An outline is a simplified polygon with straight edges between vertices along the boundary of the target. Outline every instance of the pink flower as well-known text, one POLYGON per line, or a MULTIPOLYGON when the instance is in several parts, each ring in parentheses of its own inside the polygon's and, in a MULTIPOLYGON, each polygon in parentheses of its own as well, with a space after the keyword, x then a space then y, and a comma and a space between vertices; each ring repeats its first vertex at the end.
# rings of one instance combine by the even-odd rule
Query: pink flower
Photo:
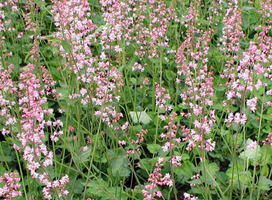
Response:
POLYGON ((3 183, 3 185, 4 186, 0 187, 0 197, 10 200, 14 198, 22 195, 19 189, 20 189, 20 183, 19 185, 20 180, 19 175, 18 173, 6 173, 2 176, 0 176, 0 183, 3 183))
POLYGON ((83 153, 84 152, 88 150, 88 148, 89 147, 85 146, 83 147, 82 148, 83 153))
POLYGON ((80 93, 83 97, 87 92, 88 91, 84 88, 81 88, 80 93))
POLYGON ((257 100, 257 97, 254 97, 254 98, 247 100, 247 102, 246 103, 250 110, 252 110, 254 113, 257 109, 256 106, 258 98, 257 100))
POLYGON ((252 150, 256 149, 258 144, 257 145, 257 141, 251 141, 248 143, 246 143, 246 148, 247 150, 251 150, 254 149, 252 150))

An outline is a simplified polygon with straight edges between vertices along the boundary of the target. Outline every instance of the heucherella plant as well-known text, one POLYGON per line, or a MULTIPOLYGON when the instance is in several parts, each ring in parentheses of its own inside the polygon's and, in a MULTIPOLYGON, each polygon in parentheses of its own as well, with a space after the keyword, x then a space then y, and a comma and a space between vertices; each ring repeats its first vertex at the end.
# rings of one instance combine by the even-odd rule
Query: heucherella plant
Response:
MULTIPOLYGON (((53 1, 54 5, 52 8, 52 13, 55 14, 55 25, 59 27, 59 32, 54 36, 60 40, 53 44, 58 46, 62 55, 67 61, 63 67, 69 69, 76 75, 76 79, 82 82, 88 88, 80 88, 80 95, 73 94, 71 98, 81 97, 83 106, 89 102, 98 107, 95 115, 99 117, 110 126, 111 126, 119 120, 123 113, 118 113, 115 107, 110 105, 114 101, 118 102, 121 97, 117 95, 120 91, 119 87, 122 86, 121 75, 116 67, 112 66, 111 61, 103 51, 100 56, 97 55, 93 56, 90 46, 92 40, 98 41, 94 37, 101 33, 95 33, 96 27, 91 20, 85 18, 90 16, 90 8, 87 1, 76 1, 53 1)), ((103 43, 108 42, 107 40, 101 44, 107 45, 103 43)))
POLYGON ((270 124, 272 117, 272 0, 245 1, 241 0, 102 0, 5 0, 0 3, 0 199, 17 200, 49 199, 64 200, 181 200, 222 200, 272 200, 272 129, 270 124))
POLYGON ((32 72, 35 69, 33 65, 29 64, 25 70, 21 73, 19 78, 20 82, 18 86, 18 94, 19 98, 18 102, 19 106, 19 109, 22 113, 20 122, 21 126, 21 131, 17 135, 22 147, 16 147, 19 152, 22 148, 23 154, 23 158, 27 163, 27 167, 30 171, 32 178, 40 179, 38 180, 47 187, 43 187, 43 192, 44 198, 48 199, 52 199, 52 191, 54 191, 61 197, 68 194, 68 190, 64 190, 66 185, 70 181, 67 175, 59 180, 54 180, 48 173, 45 168, 53 165, 53 152, 48 150, 46 146, 42 140, 45 137, 43 128, 44 129, 46 125, 53 126, 55 130, 51 136, 51 140, 56 142, 59 136, 63 134, 63 131, 57 130, 63 126, 61 121, 54 122, 50 121, 45 122, 45 115, 52 114, 52 110, 43 109, 42 105, 46 103, 46 98, 40 95, 44 95, 45 91, 41 89, 41 85, 40 82, 32 72), (39 173, 37 172, 40 167, 44 173, 39 173))

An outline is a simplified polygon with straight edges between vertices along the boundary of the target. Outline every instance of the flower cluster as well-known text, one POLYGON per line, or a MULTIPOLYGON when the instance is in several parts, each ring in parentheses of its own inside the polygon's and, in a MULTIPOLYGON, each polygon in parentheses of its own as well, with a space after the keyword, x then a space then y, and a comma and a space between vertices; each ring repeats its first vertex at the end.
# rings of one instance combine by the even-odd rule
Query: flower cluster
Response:
MULTIPOLYGON (((215 143, 210 140, 205 138, 205 135, 210 134, 211 128, 215 121, 215 111, 209 108, 213 103, 212 97, 214 96, 213 80, 212 73, 208 68, 208 56, 210 40, 211 40, 212 31, 203 31, 195 27, 193 23, 197 23, 197 17, 192 17, 198 15, 197 11, 194 4, 192 4, 187 17, 188 30, 187 31, 187 37, 180 46, 177 52, 177 59, 178 75, 183 76, 185 84, 187 85, 186 89, 180 94, 184 108, 188 109, 187 112, 182 112, 181 116, 194 119, 194 129, 188 129, 183 126, 183 141, 188 141, 187 150, 191 150, 197 146, 208 151, 212 151, 214 149, 215 143), (209 110, 209 114, 205 111, 208 106, 209 110)), ((178 83, 182 82, 179 78, 177 82, 178 83)))
MULTIPOLYGON (((46 167, 52 166, 53 162, 53 152, 48 150, 46 145, 42 142, 45 137, 44 131, 45 125, 52 124, 49 122, 45 123, 45 116, 48 114, 53 113, 43 108, 43 106, 47 101, 46 97, 44 97, 45 91, 42 87, 40 81, 37 77, 33 72, 35 70, 35 66, 29 63, 20 75, 20 79, 18 86, 18 93, 19 97, 18 102, 19 108, 21 112, 21 118, 20 122, 21 126, 21 131, 17 135, 17 137, 21 143, 22 147, 23 155, 24 160, 27 162, 27 167, 30 172, 32 177, 36 179, 39 179, 42 184, 46 184, 43 190, 44 197, 47 199, 52 199, 51 195, 53 191, 58 192, 59 197, 68 195, 68 191, 64 189, 69 180, 67 176, 64 178, 60 179, 60 184, 55 184, 58 180, 54 181, 52 179, 46 171, 46 167), (40 174, 39 170, 40 169, 45 172, 40 174)), ((51 123, 55 126, 61 125, 59 121, 51 123)), ((54 137, 53 139, 57 137, 54 133, 54 137)))
POLYGON ((221 44, 219 48, 221 51, 229 53, 237 53, 240 49, 240 39, 244 36, 241 25, 242 25, 242 14, 237 4, 238 4, 236 0, 233 0, 229 2, 229 7, 227 11, 223 20, 224 26, 222 31, 224 35, 220 38, 221 44))
POLYGON ((168 102, 171 98, 169 94, 170 93, 167 93, 166 89, 158 84, 159 83, 155 83, 156 87, 155 92, 156 92, 155 96, 156 100, 156 106, 158 106, 158 108, 163 110, 166 111, 170 111, 172 110, 172 106, 171 105, 167 105, 167 100, 168 102))
POLYGON ((150 0, 142 0, 137 2, 132 0, 128 1, 117 0, 113 1, 107 1, 101 0, 103 15, 105 22, 110 26, 104 27, 102 34, 102 44, 107 43, 103 41, 111 41, 109 42, 117 41, 117 43, 110 45, 103 45, 105 49, 113 48, 117 53, 125 50, 125 46, 135 45, 139 48, 135 48, 135 55, 142 59, 145 55, 149 58, 159 57, 159 52, 161 47, 169 47, 167 35, 166 37, 166 32, 171 20, 176 19, 176 17, 173 6, 169 7, 161 0, 156 1, 150 0), (123 37, 125 41, 125 45, 120 42, 123 37), (146 23, 147 20, 150 23, 146 23))
POLYGON ((168 125, 164 126, 163 128, 168 131, 165 135, 165 133, 161 133, 160 137, 164 140, 166 141, 162 148, 164 152, 169 152, 167 151, 172 150, 177 147, 177 146, 181 141, 181 139, 177 137, 178 124, 177 126, 174 122, 176 119, 177 114, 175 113, 173 113, 168 117, 169 121, 168 125))
POLYGON ((272 148, 272 132, 270 133, 269 133, 266 139, 261 142, 265 145, 266 144, 269 144, 272 148))
MULTIPOLYGON (((144 141, 144 137, 148 132, 148 130, 144 129, 143 128, 140 132, 136 133, 136 138, 134 139, 130 137, 128 137, 128 139, 131 144, 133 148, 129 148, 127 151, 128 155, 131 155, 137 152, 137 153, 141 153, 141 145, 144 141)), ((126 143, 122 142, 120 143, 123 145, 126 143)))
POLYGON ((265 17, 269 17, 272 16, 272 1, 270 0, 262 0, 260 1, 261 5, 262 8, 259 12, 265 16, 265 17))
POLYGON ((16 197, 21 196, 20 185, 19 183, 21 179, 19 178, 19 174, 17 173, 6 173, 2 176, 0 176, 0 197, 4 198, 8 200, 11 200, 15 198, 16 197), (3 186, 1 185, 4 184, 3 186))
MULTIPOLYGON (((97 28, 88 17, 90 16, 90 7, 87 0, 81 1, 76 0, 68 1, 59 1, 55 0, 52 8, 52 12, 54 15, 55 25, 58 27, 59 31, 55 33, 55 37, 60 41, 52 45, 58 46, 62 56, 67 60, 64 66, 73 72, 81 83, 89 85, 89 87, 80 89, 83 98, 81 102, 84 106, 88 102, 97 107, 96 116, 101 117, 104 122, 111 126, 119 120, 122 114, 117 112, 114 103, 119 101, 120 97, 118 94, 120 91, 119 87, 122 86, 121 74, 116 67, 114 67, 108 59, 104 50, 99 57, 93 57, 90 46, 92 40, 95 40, 99 33, 95 34, 94 31, 97 28), (86 89, 92 95, 87 95, 86 89)), ((105 45, 103 41, 101 45, 105 45)))
POLYGON ((181 156, 173 156, 170 161, 171 165, 175 166, 173 167, 178 167, 182 165, 180 162, 181 162, 182 158, 181 156))
POLYGON ((164 165, 163 162, 166 160, 163 158, 159 158, 157 164, 156 162, 156 167, 150 175, 149 173, 149 177, 148 180, 149 184, 144 187, 146 188, 142 190, 142 193, 145 198, 143 199, 146 200, 152 200, 154 196, 155 197, 162 197, 162 193, 158 188, 158 186, 172 186, 173 184, 173 182, 168 173, 164 175, 161 172, 164 165))
POLYGON ((10 165, 20 168, 21 176, 27 176, 27 182, 17 173, 6 173, 0 177, 0 198, 12 199, 22 195, 23 190, 27 197, 32 188, 41 190, 38 198, 51 199, 67 199, 70 192, 71 198, 92 200, 92 198, 105 199, 114 197, 121 198, 128 196, 148 200, 170 198, 192 200, 210 198, 227 198, 233 196, 233 192, 242 192, 241 196, 250 199, 258 192, 259 199, 265 196, 269 187, 254 188, 262 181, 268 178, 262 172, 262 161, 269 166, 269 150, 272 145, 272 135, 270 126, 272 107, 272 19, 272 0, 249 1, 227 0, 198 1, 166 0, 69 0, 36 1, 2 0, 0 5, 0 152, 4 154, 11 149, 7 158, 1 159, 5 165, 0 169, 5 172, 10 170, 10 165), (80 186, 69 192, 69 175, 76 183, 85 182, 85 186, 80 186), (242 178, 237 181, 236 172, 240 168, 252 176, 247 179, 242 178), (222 184, 221 178, 230 180, 229 184, 222 184), (37 184, 29 185, 29 178, 34 179, 37 184), (246 155, 251 150, 256 150, 256 155, 246 155), (14 165, 14 151, 19 165, 14 165), (233 162, 236 157, 247 162, 233 162), (244 150, 245 156, 238 154, 244 150), (20 189, 20 179, 24 187, 20 189), (136 112, 143 113, 140 117, 136 112), (102 187, 95 187, 99 183, 102 187))
POLYGON ((246 123, 247 119, 246 115, 244 114, 238 113, 232 114, 234 113, 230 113, 227 119, 225 119, 225 121, 227 124, 231 124, 233 122, 237 124, 242 124, 242 125, 246 123))
POLYGON ((12 71, 14 66, 10 65, 8 70, 5 70, 0 64, 0 77, 1 75, 0 84, 0 121, 3 126, 1 130, 2 134, 6 135, 10 133, 10 127, 16 123, 16 118, 10 113, 11 109, 15 104, 14 98, 12 96, 16 93, 17 89, 16 84, 12 81, 11 76, 12 71))
MULTIPOLYGON (((239 64, 234 64, 234 58, 227 63, 224 72, 221 76, 223 78, 228 78, 226 83, 227 89, 226 95, 227 97, 228 103, 232 105, 242 101, 244 101, 248 108, 248 109, 255 113, 257 110, 258 97, 250 98, 250 94, 255 91, 259 91, 261 88, 265 88, 268 84, 271 79, 271 68, 269 62, 271 59, 272 46, 271 45, 271 37, 268 36, 268 32, 271 28, 267 27, 263 27, 262 31, 257 34, 258 38, 258 42, 251 41, 247 50, 242 53, 242 57, 239 64)), ((245 113, 241 112, 234 113, 236 114, 230 113, 225 122, 229 124, 233 122, 237 124, 245 124, 248 117, 245 113)), ((270 95, 269 89, 265 94, 270 95)), ((265 102, 269 105, 270 105, 270 102, 265 102)))

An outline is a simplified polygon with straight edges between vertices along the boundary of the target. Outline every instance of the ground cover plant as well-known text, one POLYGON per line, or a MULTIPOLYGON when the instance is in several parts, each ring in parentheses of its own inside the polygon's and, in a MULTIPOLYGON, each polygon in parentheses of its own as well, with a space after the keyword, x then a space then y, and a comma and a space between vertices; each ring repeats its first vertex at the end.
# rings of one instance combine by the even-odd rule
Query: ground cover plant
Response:
POLYGON ((39 199, 94 200, 150 200, 154 199, 171 200, 245 200, 267 200, 272 199, 272 65, 272 0, 264 0, 91 0, 0 0, 0 194, 0 199, 29 200, 39 199))

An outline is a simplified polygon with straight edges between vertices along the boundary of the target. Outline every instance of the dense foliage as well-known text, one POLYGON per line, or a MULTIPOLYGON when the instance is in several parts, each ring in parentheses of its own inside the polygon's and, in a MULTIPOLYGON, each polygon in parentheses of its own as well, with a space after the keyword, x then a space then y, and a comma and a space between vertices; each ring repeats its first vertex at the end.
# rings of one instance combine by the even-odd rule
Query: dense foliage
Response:
POLYGON ((20 200, 48 199, 95 200, 150 200, 154 199, 173 200, 218 200, 242 199, 255 200, 272 199, 272 62, 272 0, 262 0, 102 0, 0 0, 0 181, 0 198, 20 200))

